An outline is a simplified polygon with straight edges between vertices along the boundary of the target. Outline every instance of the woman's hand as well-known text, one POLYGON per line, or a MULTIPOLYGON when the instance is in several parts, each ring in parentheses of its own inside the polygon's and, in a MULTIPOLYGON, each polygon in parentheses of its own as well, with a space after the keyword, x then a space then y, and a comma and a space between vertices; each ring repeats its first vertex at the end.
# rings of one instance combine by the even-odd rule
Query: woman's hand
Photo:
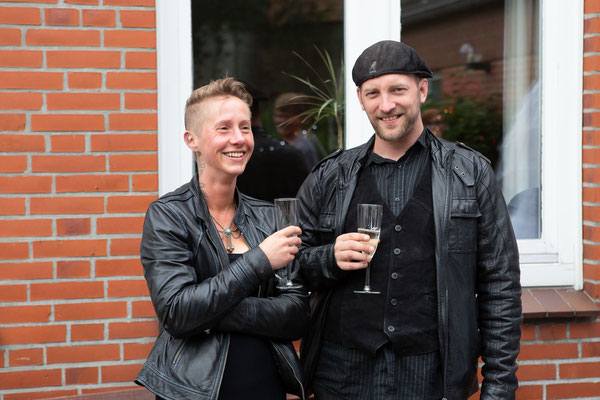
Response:
POLYGON ((267 256, 271 264, 272 269, 275 270, 282 268, 294 259, 295 254, 299 251, 298 247, 301 243, 301 239, 296 236, 301 234, 301 229, 296 226, 289 226, 274 233, 265 239, 259 246, 267 256))

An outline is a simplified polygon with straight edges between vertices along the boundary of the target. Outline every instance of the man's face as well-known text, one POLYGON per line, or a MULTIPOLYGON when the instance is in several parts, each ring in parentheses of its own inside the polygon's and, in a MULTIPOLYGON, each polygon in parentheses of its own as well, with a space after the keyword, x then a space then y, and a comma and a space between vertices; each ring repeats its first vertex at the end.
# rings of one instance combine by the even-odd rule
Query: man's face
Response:
POLYGON ((428 87, 427 79, 420 79, 414 75, 396 74, 386 74, 366 81, 356 90, 362 107, 365 111, 378 137, 387 142, 397 142, 409 137, 417 137, 423 129, 420 113, 420 106, 426 99, 428 87))
POLYGON ((234 96, 208 98, 201 103, 201 110, 197 114, 190 130, 185 133, 188 146, 198 153, 204 167, 202 174, 206 177, 234 177, 242 174, 255 146, 251 129, 250 112, 246 103, 234 96))

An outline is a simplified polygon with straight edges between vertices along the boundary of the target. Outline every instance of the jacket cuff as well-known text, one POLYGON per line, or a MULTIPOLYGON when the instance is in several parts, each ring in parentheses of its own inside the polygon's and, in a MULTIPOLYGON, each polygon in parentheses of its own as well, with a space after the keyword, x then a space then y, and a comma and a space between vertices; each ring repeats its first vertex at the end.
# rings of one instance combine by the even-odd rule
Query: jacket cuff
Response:
POLYGON ((274 277, 274 272, 271 265, 270 261, 266 255, 258 245, 243 254, 243 257, 252 268, 258 277, 260 281, 263 281, 274 277))

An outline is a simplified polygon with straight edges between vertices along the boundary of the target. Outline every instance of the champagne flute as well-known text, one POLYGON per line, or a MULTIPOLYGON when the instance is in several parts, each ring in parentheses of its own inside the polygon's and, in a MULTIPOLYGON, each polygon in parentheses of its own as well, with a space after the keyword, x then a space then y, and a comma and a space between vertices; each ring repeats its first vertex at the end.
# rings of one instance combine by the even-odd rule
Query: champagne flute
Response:
MULTIPOLYGON (((362 252, 372 257, 375 253, 379 242, 383 210, 383 206, 378 204, 358 204, 357 211, 357 232, 369 235, 369 244, 375 248, 372 253, 362 252)), ((380 294, 380 292, 371 290, 370 283, 370 262, 368 262, 365 272, 365 282, 363 290, 355 290, 354 293, 363 294, 380 294)))
MULTIPOLYGON (((298 199, 294 198, 279 198, 274 199, 275 209, 275 216, 277 231, 291 225, 298 226, 298 199)), ((282 279, 276 274, 277 277, 284 281, 277 286, 278 289, 297 289, 302 287, 302 285, 292 281, 292 261, 286 265, 285 269, 286 269, 285 279, 282 279)))

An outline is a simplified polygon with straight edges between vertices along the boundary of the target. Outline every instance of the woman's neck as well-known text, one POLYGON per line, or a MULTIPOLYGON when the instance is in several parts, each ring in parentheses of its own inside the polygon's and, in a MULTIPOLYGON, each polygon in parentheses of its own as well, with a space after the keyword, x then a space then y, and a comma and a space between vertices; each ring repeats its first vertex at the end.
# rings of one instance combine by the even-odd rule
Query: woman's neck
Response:
POLYGON ((207 181, 200 176, 199 181, 200 187, 204 195, 208 207, 211 214, 216 217, 218 215, 230 213, 234 206, 235 187, 236 179, 230 182, 216 181, 207 181))

